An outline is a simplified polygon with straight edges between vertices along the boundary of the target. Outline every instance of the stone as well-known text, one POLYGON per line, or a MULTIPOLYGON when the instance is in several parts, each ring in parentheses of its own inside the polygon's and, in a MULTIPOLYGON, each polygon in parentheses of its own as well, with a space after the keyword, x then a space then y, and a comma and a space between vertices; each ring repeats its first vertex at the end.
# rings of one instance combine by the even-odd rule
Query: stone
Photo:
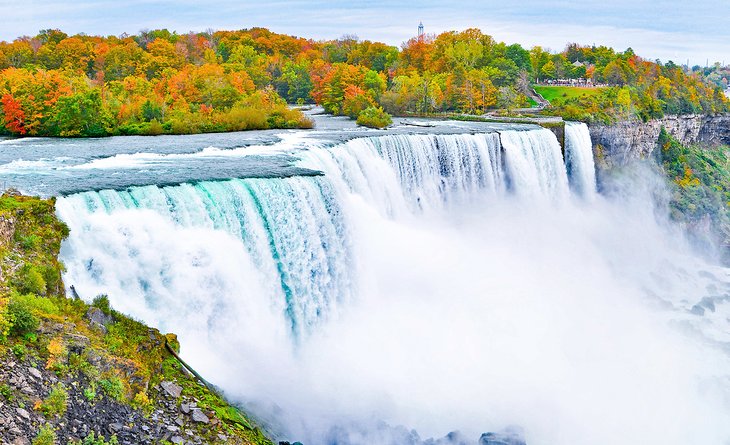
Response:
POLYGON ((90 344, 89 338, 82 335, 74 334, 66 334, 65 337, 69 352, 77 354, 81 354, 90 344))
POLYGON ((111 423, 113 424, 109 424, 108 429, 111 433, 116 433, 122 430, 123 429, 123 425, 120 423, 111 423))
POLYGON ((191 413, 190 412, 190 408, 189 404, 185 403, 184 403, 180 405, 180 409, 182 413, 187 414, 191 413))
POLYGON ((94 307, 90 307, 86 313, 86 317, 89 321, 91 326, 97 329, 106 335, 107 332, 107 325, 113 321, 112 317, 105 314, 98 308, 94 307))
POLYGON ((203 423, 209 423, 209 420, 207 416, 200 409, 196 408, 196 409, 192 410, 192 419, 194 422, 203 423))
POLYGON ((42 375, 40 371, 36 368, 32 367, 29 367, 28 370, 30 375, 37 379, 42 379, 42 375))
POLYGON ((500 432, 495 433, 493 432, 489 432, 482 435, 479 440, 479 445, 526 445, 522 428, 512 426, 514 427, 509 427, 500 432))
POLYGON ((21 408, 16 408, 16 413, 21 417, 27 420, 31 419, 30 418, 30 414, 25 409, 21 408))
POLYGON ((12 445, 29 445, 32 443, 25 437, 17 437, 13 440, 12 445))
POLYGON ((170 396, 174 398, 180 397, 182 391, 182 387, 172 382, 164 381, 159 384, 165 392, 170 396))
POLYGON ((180 436, 175 435, 177 436, 171 436, 170 440, 173 444, 180 445, 184 443, 184 439, 180 436))

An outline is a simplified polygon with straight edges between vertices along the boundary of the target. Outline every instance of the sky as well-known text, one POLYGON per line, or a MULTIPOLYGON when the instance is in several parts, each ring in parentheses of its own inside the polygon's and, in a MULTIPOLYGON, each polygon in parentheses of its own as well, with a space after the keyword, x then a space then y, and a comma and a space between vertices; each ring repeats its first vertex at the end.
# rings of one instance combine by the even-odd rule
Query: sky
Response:
POLYGON ((23 0, 0 0, 0 40, 11 40, 22 35, 36 35, 40 29, 58 28, 69 34, 81 33, 107 35, 134 34, 144 29, 166 28, 177 32, 244 29, 256 26, 268 28, 276 32, 316 39, 334 39, 346 34, 354 34, 360 38, 398 45, 416 34, 419 22, 423 23, 427 34, 476 27, 500 41, 531 47, 537 44, 557 52, 570 42, 611 46, 620 51, 630 47, 638 54, 648 59, 672 60, 679 64, 702 65, 715 62, 730 63, 730 2, 726 0, 585 0, 581 1, 501 0, 468 1, 424 0, 409 2, 368 1, 234 0, 23 0))

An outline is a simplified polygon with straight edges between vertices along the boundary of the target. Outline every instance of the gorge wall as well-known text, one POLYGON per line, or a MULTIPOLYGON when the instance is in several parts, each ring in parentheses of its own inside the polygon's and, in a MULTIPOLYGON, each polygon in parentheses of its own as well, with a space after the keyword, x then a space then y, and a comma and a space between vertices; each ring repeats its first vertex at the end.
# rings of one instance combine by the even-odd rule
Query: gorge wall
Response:
POLYGON ((730 115, 688 115, 686 116, 668 116, 664 118, 647 122, 627 121, 621 121, 612 125, 594 124, 589 126, 591 137, 596 155, 602 162, 608 165, 622 165, 632 160, 649 157, 655 148, 661 128, 663 127, 683 144, 701 143, 714 145, 723 144, 730 144, 730 115))

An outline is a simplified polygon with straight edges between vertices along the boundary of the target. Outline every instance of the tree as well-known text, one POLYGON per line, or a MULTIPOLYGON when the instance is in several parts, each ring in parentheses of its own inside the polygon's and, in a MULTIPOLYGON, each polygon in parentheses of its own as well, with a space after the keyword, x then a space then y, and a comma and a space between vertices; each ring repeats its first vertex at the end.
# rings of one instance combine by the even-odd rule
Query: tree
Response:
POLYGON ((25 114, 22 109, 20 102, 14 99, 12 95, 8 94, 5 94, 0 101, 2 105, 4 126, 9 131, 14 134, 21 135, 26 135, 25 122, 25 114))
POLYGON ((108 135, 108 128, 111 123, 111 116, 103 109, 99 91, 94 89, 87 92, 82 92, 60 98, 49 117, 48 125, 53 136, 79 136, 96 137, 108 135))

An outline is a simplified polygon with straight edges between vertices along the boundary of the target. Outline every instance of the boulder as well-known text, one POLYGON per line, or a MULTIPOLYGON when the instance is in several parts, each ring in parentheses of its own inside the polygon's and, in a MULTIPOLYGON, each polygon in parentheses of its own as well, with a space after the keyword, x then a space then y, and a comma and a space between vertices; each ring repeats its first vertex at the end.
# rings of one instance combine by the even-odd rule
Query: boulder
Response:
POLYGON ((113 318, 110 316, 105 314, 98 308, 94 307, 90 307, 86 313, 86 317, 89 321, 91 326, 100 330, 101 332, 106 333, 107 331, 107 326, 113 322, 113 318))
POLYGON ((182 387, 178 385, 173 382, 168 381, 164 381, 160 383, 161 388, 170 396, 176 398, 181 397, 182 387))
POLYGON ((203 423, 209 423, 209 420, 207 416, 203 413, 201 409, 197 408, 192 410, 192 419, 194 422, 203 423))

